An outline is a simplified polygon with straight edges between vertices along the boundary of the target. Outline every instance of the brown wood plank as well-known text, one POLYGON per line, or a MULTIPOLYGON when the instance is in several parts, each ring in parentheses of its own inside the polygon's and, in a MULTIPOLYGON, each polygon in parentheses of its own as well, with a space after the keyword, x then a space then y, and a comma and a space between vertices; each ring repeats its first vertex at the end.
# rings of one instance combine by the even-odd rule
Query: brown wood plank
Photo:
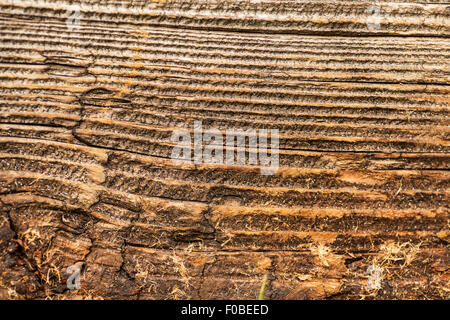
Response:
POLYGON ((107 299, 255 299, 265 276, 268 280, 264 299, 448 299, 450 287, 449 213, 450 167, 450 73, 449 6, 444 0, 379 2, 383 14, 380 29, 367 29, 367 2, 355 1, 132 1, 81 1, 81 27, 69 30, 66 24, 69 1, 0 1, 0 298, 107 299), (274 175, 261 175, 261 165, 175 163, 170 157, 175 144, 170 138, 176 128, 193 133, 194 121, 201 121, 204 129, 279 129, 280 167, 274 175), (66 290, 67 268, 73 265, 82 266, 81 290, 66 290), (383 271, 379 289, 368 288, 368 267, 376 266, 383 271))
MULTIPOLYGON (((280 2, 275 0, 242 1, 234 0, 208 0, 204 1, 190 0, 121 1, 111 0, 98 2, 85 0, 77 3, 82 11, 81 21, 87 25, 110 28, 114 26, 128 28, 133 26, 183 28, 202 30, 263 33, 276 34, 283 33, 327 35, 372 35, 376 34, 408 36, 415 35, 449 37, 449 4, 442 0, 430 2, 426 1, 383 2, 315 0, 298 1, 294 0, 280 2), (373 12, 367 10, 370 5, 379 5, 381 19, 374 22, 380 24, 379 28, 367 28, 368 17, 372 16, 373 12)), ((12 13, 14 20, 49 20, 64 24, 67 17, 68 4, 73 5, 68 0, 50 1, 12 1, 2 0, 2 16, 8 18, 12 13)))

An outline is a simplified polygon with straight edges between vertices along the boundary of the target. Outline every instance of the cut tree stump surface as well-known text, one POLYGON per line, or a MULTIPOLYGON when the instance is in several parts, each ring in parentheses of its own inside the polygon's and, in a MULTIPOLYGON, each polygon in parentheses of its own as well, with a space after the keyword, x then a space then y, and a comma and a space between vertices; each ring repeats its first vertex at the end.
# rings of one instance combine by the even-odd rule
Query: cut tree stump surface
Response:
POLYGON ((265 276, 267 280, 264 299, 450 299, 449 207, 450 163, 450 5, 445 0, 389 1, 229 1, 160 0, 48 1, 0 0, 0 299, 94 299, 256 299, 265 276), (280 167, 275 175, 261 175, 258 165, 182 164, 171 161, 172 132, 177 129, 193 130, 194 121, 202 121, 203 129, 279 129, 280 167), (81 268, 81 290, 68 290, 66 269, 74 264, 81 268), (367 28, 369 5, 381 7, 380 28, 367 28), (68 18, 76 3, 80 9, 80 25, 69 29, 68 18), (374 269, 381 271, 377 290, 368 286, 374 269))

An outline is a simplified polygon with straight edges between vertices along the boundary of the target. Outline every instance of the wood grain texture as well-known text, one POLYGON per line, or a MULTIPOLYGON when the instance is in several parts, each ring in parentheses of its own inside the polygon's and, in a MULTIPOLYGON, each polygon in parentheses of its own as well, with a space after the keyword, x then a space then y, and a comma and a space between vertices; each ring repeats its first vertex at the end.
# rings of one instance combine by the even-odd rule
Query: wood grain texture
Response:
POLYGON ((368 2, 352 1, 81 1, 81 26, 69 31, 66 24, 69 1, 0 1, 0 251, 0 298, 38 299, 108 298, 151 299, 256 299, 265 274, 268 278, 265 299, 404 299, 448 299, 450 288, 449 212, 450 160, 450 72, 449 5, 444 1, 379 2, 384 16, 379 31, 366 28, 368 2), (182 128, 190 131, 199 119, 205 128, 232 129, 278 129, 280 133, 280 168, 274 176, 262 176, 258 165, 176 164, 169 158, 175 144, 170 140, 173 130, 182 128), (66 289, 66 268, 75 264, 82 266, 81 290, 66 289), (381 290, 367 290, 367 268, 373 264, 384 270, 381 290))
MULTIPOLYGON (((408 35, 449 37, 450 33, 449 6, 444 0, 433 1, 389 2, 376 1, 290 0, 286 1, 264 0, 249 1, 245 0, 209 0, 205 1, 187 0, 120 1, 116 0, 96 1, 79 1, 82 13, 82 23, 90 26, 113 27, 132 27, 138 25, 142 27, 167 27, 186 29, 240 32, 252 32, 273 34, 286 33, 300 34, 365 35, 381 34, 403 36, 408 35), (379 5, 381 17, 380 29, 372 30, 367 29, 368 7, 374 4, 379 5)), ((65 23, 68 4, 74 4, 66 0, 48 1, 50 0, 28 1, 3 0, 2 13, 6 16, 12 13, 16 19, 48 20, 65 23)))

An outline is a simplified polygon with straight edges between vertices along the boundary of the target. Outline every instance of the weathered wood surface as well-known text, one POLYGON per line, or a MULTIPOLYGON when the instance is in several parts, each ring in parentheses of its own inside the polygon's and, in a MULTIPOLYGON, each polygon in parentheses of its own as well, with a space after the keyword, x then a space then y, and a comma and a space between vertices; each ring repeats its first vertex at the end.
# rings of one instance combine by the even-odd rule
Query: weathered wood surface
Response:
POLYGON ((0 251, 0 298, 108 298, 171 299, 256 298, 264 276, 268 276, 265 299, 302 299, 395 298, 449 299, 449 209, 450 7, 444 0, 378 2, 383 12, 380 29, 368 30, 366 10, 371 2, 337 1, 81 1, 81 27, 69 31, 66 24, 68 1, 0 1, 0 251), (192 129, 194 120, 201 120, 205 128, 274 128, 280 130, 280 169, 275 176, 261 176, 259 166, 174 164, 171 160, 171 132, 177 128, 192 129), (81 290, 66 289, 66 268, 75 264, 82 266, 81 290), (383 270, 381 290, 367 290, 368 267, 374 264, 383 270))

